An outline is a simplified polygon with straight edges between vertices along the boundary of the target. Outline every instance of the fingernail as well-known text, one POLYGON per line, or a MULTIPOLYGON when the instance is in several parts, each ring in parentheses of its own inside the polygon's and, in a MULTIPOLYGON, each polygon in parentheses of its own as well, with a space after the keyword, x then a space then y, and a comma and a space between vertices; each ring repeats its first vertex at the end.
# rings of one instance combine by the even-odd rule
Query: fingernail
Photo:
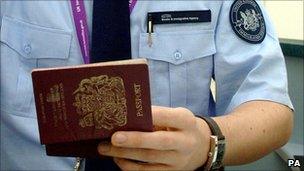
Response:
POLYGON ((114 136, 114 141, 119 144, 123 143, 127 140, 127 136, 124 135, 120 133, 119 133, 114 136))
POLYGON ((100 145, 99 143, 98 150, 100 153, 105 153, 110 151, 110 145, 101 143, 100 145))

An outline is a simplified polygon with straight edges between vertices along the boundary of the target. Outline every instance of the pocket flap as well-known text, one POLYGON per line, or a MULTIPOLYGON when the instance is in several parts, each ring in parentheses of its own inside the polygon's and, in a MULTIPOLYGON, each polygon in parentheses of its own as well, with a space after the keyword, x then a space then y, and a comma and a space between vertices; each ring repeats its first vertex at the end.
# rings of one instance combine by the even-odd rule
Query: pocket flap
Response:
POLYGON ((35 59, 50 58, 64 59, 68 58, 69 54, 72 35, 71 33, 62 30, 43 27, 32 24, 5 16, 4 16, 2 21, 1 32, 1 41, 9 46, 16 51, 22 56, 26 58, 37 58, 35 59))
POLYGON ((214 54, 216 51, 214 39, 214 30, 200 30, 202 31, 180 32, 175 32, 153 33, 151 34, 152 46, 150 47, 148 43, 149 34, 145 33, 141 33, 140 38, 139 56, 147 58, 156 60, 165 61, 176 65, 214 54))

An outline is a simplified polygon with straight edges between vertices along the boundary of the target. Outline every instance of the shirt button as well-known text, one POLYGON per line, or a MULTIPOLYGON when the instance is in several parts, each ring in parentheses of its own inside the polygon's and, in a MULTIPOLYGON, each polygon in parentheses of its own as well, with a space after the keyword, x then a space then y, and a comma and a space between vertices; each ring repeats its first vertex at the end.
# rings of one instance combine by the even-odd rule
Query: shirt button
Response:
POLYGON ((30 44, 26 44, 25 46, 24 44, 24 51, 26 54, 30 54, 32 49, 30 44))
POLYGON ((177 60, 180 60, 182 57, 182 53, 178 51, 177 50, 174 54, 174 58, 177 60))

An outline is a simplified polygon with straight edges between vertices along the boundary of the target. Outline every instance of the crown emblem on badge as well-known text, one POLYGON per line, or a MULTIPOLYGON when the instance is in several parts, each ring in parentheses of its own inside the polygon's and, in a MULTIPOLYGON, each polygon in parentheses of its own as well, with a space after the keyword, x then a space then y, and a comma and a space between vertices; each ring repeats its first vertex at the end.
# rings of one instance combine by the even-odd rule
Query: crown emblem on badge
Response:
POLYGON ((95 129, 104 129, 111 130, 118 126, 124 126, 127 122, 127 109, 124 84, 121 77, 109 77, 106 75, 102 75, 97 77, 92 77, 89 79, 83 79, 80 83, 78 89, 74 91, 75 99, 73 104, 76 108, 77 113, 80 117, 79 122, 80 127, 95 127, 95 129))
POLYGON ((261 18, 260 14, 258 14, 254 11, 256 10, 250 9, 252 10, 247 9, 245 12, 245 13, 241 11, 240 12, 241 18, 242 16, 241 20, 238 21, 239 24, 244 26, 244 29, 247 30, 255 31, 260 27, 259 20, 261 18))

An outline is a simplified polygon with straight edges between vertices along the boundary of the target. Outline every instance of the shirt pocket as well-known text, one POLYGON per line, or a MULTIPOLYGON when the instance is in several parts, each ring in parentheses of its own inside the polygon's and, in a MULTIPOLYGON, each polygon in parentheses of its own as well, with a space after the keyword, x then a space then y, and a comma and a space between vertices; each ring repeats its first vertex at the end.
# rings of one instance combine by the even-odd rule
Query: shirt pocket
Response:
POLYGON ((212 75, 213 67, 213 60, 212 55, 216 53, 214 38, 214 30, 203 30, 191 31, 187 31, 161 32, 149 34, 145 33, 140 34, 139 56, 142 57, 147 58, 149 62, 150 78, 151 86, 152 102, 157 105, 162 105, 174 107, 182 106, 183 107, 187 107, 194 112, 207 112, 208 108, 210 79, 212 75), (149 46, 148 40, 151 35, 152 46, 149 46))
POLYGON ((72 35, 70 32, 57 29, 49 28, 33 24, 10 17, 5 16, 2 18, 1 33, 1 101, 1 107, 8 111, 17 115, 27 117, 35 117, 32 84, 30 73, 32 69, 39 67, 52 67, 65 65, 69 57, 72 35))
POLYGON ((57 29, 50 28, 41 26, 5 16, 4 15, 1 31, 1 41, 17 52, 23 59, 21 60, 37 60, 37 67, 51 67, 59 65, 64 65, 64 60, 68 59, 70 50, 72 37, 72 32, 68 31, 57 29))

